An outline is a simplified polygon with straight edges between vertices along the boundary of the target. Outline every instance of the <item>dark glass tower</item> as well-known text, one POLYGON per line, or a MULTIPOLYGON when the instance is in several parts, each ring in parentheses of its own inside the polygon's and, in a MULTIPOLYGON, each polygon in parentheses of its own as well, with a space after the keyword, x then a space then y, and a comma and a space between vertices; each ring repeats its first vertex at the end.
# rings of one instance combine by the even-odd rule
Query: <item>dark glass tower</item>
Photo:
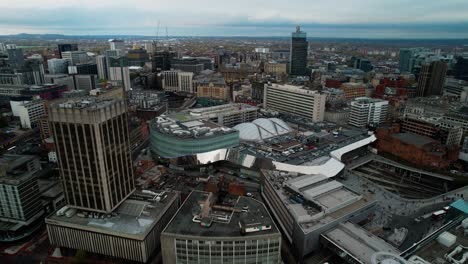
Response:
POLYGON ((58 44, 59 56, 61 59, 62 57, 62 52, 73 51, 78 51, 78 45, 76 44, 58 44))
POLYGON ((436 61, 429 64, 422 64, 418 80, 417 96, 423 97, 427 96, 438 95, 442 95, 442 92, 445 82, 446 75, 448 67, 447 63, 442 61, 436 61))
POLYGON ((300 30, 300 26, 296 26, 296 32, 292 33, 291 43, 290 50, 290 75, 297 76, 303 76, 307 75, 307 61, 308 43, 306 39, 306 33, 301 31, 300 30))

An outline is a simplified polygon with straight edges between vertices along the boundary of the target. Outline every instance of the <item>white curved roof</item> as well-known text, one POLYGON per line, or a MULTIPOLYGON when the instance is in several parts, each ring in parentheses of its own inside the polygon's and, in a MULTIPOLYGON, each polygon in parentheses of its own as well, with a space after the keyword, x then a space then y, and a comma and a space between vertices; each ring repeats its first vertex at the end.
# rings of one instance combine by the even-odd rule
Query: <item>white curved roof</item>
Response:
POLYGON ((279 162, 274 161, 273 164, 277 170, 293 172, 304 174, 318 174, 323 175, 328 178, 336 176, 340 171, 344 169, 345 164, 334 158, 329 158, 325 163, 318 165, 295 165, 279 162))
POLYGON ((285 123, 285 122, 277 118, 269 118, 271 119, 263 118, 259 118, 250 123, 245 123, 239 124, 234 127, 233 128, 239 131, 241 141, 251 141, 258 142, 270 138, 289 133, 293 130, 285 123))
POLYGON ((359 148, 363 146, 365 146, 377 140, 376 136, 373 134, 368 137, 353 143, 345 146, 339 149, 333 150, 335 151, 330 152, 330 156, 331 156, 339 160, 341 160, 343 154, 344 155, 346 153, 359 148))
POLYGON ((233 127, 233 129, 238 130, 239 134, 240 140, 247 141, 257 141, 261 140, 262 137, 258 128, 255 124, 251 123, 242 123, 233 127))

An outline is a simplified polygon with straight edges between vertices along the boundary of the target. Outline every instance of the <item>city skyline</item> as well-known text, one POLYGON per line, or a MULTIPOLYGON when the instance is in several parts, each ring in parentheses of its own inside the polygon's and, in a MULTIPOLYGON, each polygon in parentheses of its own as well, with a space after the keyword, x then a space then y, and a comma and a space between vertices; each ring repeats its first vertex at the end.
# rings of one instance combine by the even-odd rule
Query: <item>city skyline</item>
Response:
POLYGON ((174 1, 167 3, 160 1, 141 1, 136 5, 131 5, 125 1, 100 1, 99 3, 88 0, 71 3, 67 1, 43 1, 39 2, 23 0, 14 3, 0 2, 0 6, 4 11, 0 20, 0 32, 6 35, 23 33, 93 35, 107 34, 124 35, 156 35, 159 22, 159 36, 165 36, 167 26, 167 34, 173 36, 287 36, 290 32, 290 28, 298 24, 312 37, 375 38, 468 38, 468 5, 467 1, 453 0, 441 2, 431 1, 390 1, 386 0, 377 2, 365 0, 351 1, 335 0, 320 4, 308 1, 298 0, 292 2, 271 1, 267 3, 260 1, 253 2, 241 0, 234 3, 205 0, 196 2, 174 1))

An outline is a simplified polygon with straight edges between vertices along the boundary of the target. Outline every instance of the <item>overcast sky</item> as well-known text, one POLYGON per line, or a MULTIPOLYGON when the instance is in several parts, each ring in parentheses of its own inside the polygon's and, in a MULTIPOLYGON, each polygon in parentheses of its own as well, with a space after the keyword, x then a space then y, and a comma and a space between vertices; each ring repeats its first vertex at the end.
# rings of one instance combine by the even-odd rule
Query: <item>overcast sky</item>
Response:
POLYGON ((468 38, 468 0, 267 0, 153 0, 0 0, 0 35, 23 33, 50 33, 87 35, 102 34, 118 34, 155 35, 159 20, 160 25, 159 36, 166 36, 166 26, 170 35, 211 36, 288 36, 296 24, 300 24, 310 37, 400 38, 468 38))

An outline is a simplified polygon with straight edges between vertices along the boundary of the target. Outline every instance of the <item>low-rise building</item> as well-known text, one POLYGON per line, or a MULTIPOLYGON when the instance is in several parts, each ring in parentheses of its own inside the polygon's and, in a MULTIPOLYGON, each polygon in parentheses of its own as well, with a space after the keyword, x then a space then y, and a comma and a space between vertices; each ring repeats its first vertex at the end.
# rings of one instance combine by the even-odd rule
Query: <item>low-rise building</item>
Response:
POLYGON ((366 89, 364 84, 362 83, 356 83, 350 82, 348 83, 343 83, 340 88, 341 89, 344 91, 345 97, 348 101, 349 100, 360 97, 365 97, 366 95, 366 89))
POLYGON ((112 214, 102 214, 88 211, 69 209, 66 205, 45 219, 51 244, 58 247, 72 248, 137 262, 145 263, 159 253, 161 232, 174 215, 180 202, 179 193, 162 191, 158 192, 147 191, 135 193, 124 201, 112 214))
POLYGON ((379 152, 389 153, 390 154, 411 163, 421 166, 431 167, 432 168, 445 169, 451 166, 458 159, 459 149, 457 146, 453 146, 449 147, 429 137, 407 132, 401 132, 400 125, 395 125, 392 127, 386 127, 378 128, 376 134, 378 139, 376 145, 379 152))
POLYGON ((163 262, 167 264, 184 263, 253 263, 281 263, 281 235, 264 204, 255 199, 241 196, 226 197, 220 202, 213 193, 193 191, 161 234, 163 262))
POLYGON ((278 171, 262 170, 262 195, 266 203, 271 210, 284 234, 291 245, 294 253, 300 261, 305 256, 320 249, 320 238, 321 234, 338 226, 339 224, 347 221, 358 222, 367 218, 370 213, 375 209, 376 202, 370 197, 366 197, 348 188, 342 184, 325 176, 320 174, 308 175, 300 175, 283 171, 278 171))

